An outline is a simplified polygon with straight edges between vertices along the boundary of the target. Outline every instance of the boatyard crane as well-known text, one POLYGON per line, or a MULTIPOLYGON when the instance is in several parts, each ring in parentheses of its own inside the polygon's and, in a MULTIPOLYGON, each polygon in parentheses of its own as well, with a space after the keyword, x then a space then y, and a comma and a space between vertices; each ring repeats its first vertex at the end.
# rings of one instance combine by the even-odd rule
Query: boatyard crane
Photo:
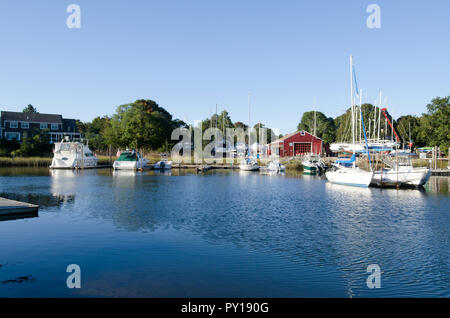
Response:
POLYGON ((398 143, 399 142, 400 144, 400 139, 392 124, 387 115, 387 108, 384 108, 380 110, 382 111, 382 112, 387 121, 390 126, 396 137, 398 143))

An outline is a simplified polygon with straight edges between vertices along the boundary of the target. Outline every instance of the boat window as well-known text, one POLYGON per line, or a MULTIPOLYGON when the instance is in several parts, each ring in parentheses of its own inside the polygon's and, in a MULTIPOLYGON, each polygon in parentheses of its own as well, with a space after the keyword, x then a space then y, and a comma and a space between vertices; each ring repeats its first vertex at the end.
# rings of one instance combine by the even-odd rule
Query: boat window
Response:
POLYGON ((137 158, 136 153, 135 153, 125 152, 127 153, 122 153, 117 160, 118 161, 137 161, 137 158))

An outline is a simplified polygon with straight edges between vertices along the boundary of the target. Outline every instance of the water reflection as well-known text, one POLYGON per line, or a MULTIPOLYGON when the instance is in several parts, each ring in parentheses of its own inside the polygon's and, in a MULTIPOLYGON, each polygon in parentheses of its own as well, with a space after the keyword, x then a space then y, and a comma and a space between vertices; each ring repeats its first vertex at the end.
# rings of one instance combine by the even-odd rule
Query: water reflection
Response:
POLYGON ((450 192, 450 178, 448 177, 432 177, 425 186, 425 189, 429 192, 434 193, 445 194, 449 194, 450 192))
POLYGON ((150 174, 152 174, 156 176, 172 176, 172 170, 154 170, 149 173, 150 174))
MULTIPOLYGON (((152 171, 139 172, 113 171, 108 170, 88 173, 57 173, 48 178, 21 180, 21 191, 33 188, 45 192, 77 195, 77 201, 67 218, 76 216, 83 220, 76 230, 83 234, 86 227, 95 229, 94 234, 90 233, 89 239, 101 246, 106 235, 111 241, 107 243, 119 254, 154 254, 167 262, 159 265, 163 268, 173 266, 177 263, 205 265, 183 256, 182 247, 189 246, 191 237, 201 240, 203 249, 195 250, 196 256, 207 254, 220 246, 225 246, 219 267, 227 272, 223 281, 217 283, 225 285, 229 277, 243 280, 255 273, 262 277, 269 272, 296 278, 286 288, 286 296, 311 295, 301 289, 307 283, 318 286, 322 294, 340 296, 373 296, 373 291, 368 290, 365 284, 367 264, 379 264, 383 271, 383 287, 375 296, 414 296, 415 292, 423 296, 448 295, 449 262, 448 215, 449 196, 433 196, 417 190, 374 189, 350 187, 328 183, 322 177, 281 175, 270 177, 253 172, 213 170, 198 176, 194 171, 174 170, 170 178, 152 171), (181 249, 167 249, 158 252, 157 247, 172 241, 181 236, 181 249), (265 256, 247 268, 243 265, 243 259, 252 259, 254 252, 265 256)), ((143 257, 136 266, 153 264, 143 257)), ((114 260, 121 264, 127 260, 121 256, 114 260)))
POLYGON ((325 183, 325 189, 327 192, 327 194, 334 196, 338 200, 346 200, 350 199, 353 200, 360 200, 362 201, 371 199, 374 189, 361 187, 356 187, 348 186, 326 182, 325 183))
POLYGON ((0 197, 3 197, 12 200, 30 203, 41 206, 39 208, 46 207, 58 207, 73 202, 75 198, 75 195, 48 194, 32 193, 19 193, 5 192, 1 192, 0 197))

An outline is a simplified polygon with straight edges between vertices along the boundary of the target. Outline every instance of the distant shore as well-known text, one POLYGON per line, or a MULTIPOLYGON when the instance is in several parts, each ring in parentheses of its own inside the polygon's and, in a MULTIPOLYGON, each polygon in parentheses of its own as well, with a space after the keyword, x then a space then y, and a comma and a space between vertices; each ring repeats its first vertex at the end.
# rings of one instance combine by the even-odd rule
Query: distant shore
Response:
MULTIPOLYGON (((0 167, 49 167, 52 161, 52 157, 0 157, 0 167)), ((292 170, 303 171, 303 167, 300 160, 296 158, 297 159, 285 160, 280 160, 282 164, 285 164, 287 170, 292 170)), ((105 156, 96 156, 99 160, 97 165, 111 165, 116 160, 115 156, 111 157, 105 156)), ((429 166, 428 160, 424 159, 413 159, 412 162, 414 167, 425 167, 429 166)), ((438 163, 438 169, 446 169, 448 164, 448 160, 440 160, 438 163)), ((231 163, 213 163, 209 165, 229 167, 231 163)), ((262 166, 268 163, 269 159, 265 158, 257 161, 262 166)), ((154 163, 158 161, 157 156, 150 156, 149 161, 150 163, 154 163)), ((336 158, 328 157, 323 159, 330 165, 336 158)), ((194 168, 200 164, 181 164, 181 166, 194 168)), ((358 164, 364 169, 367 163, 358 160, 358 164)), ((239 165, 240 159, 235 159, 233 165, 235 166, 239 165)), ((178 163, 174 162, 173 166, 176 167, 178 163)))

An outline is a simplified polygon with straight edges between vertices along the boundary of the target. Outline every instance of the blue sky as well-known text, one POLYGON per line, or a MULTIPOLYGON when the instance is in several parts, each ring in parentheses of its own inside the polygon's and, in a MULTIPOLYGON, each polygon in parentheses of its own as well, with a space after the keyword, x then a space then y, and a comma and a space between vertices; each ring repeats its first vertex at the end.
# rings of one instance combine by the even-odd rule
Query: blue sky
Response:
POLYGON ((153 99, 176 117, 189 122, 206 118, 215 110, 216 102, 230 112, 233 121, 248 121, 247 94, 252 91, 252 123, 260 121, 285 133, 295 130, 303 112, 311 109, 316 98, 317 109, 332 117, 339 115, 349 104, 349 54, 354 55, 359 84, 364 93, 364 102, 374 102, 380 89, 388 96, 388 107, 394 117, 425 112, 427 104, 433 97, 450 95, 450 0, 425 1, 383 0, 359 1, 289 1, 235 0, 183 1, 105 1, 101 0, 39 1, 3 0, 0 5, 0 109, 20 111, 31 102, 42 113, 60 113, 67 117, 86 121, 100 115, 112 115, 117 106, 140 98, 153 99), (66 8, 71 2, 81 6, 81 29, 68 29, 66 25, 66 8), (381 29, 368 29, 366 7, 373 2, 381 7, 381 29))

